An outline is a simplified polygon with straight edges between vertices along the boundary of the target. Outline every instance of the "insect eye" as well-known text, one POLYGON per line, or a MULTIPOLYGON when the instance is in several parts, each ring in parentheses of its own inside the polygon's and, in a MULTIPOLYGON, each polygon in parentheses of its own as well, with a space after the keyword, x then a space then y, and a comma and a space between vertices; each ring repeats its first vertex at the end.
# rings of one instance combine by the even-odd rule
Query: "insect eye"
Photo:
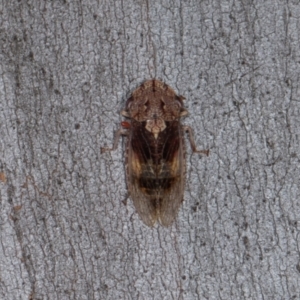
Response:
POLYGON ((180 110, 182 106, 180 102, 179 101, 175 101, 177 102, 174 102, 174 109, 179 110, 180 110))
POLYGON ((132 102, 129 102, 127 105, 127 109, 130 110, 132 107, 132 102))
POLYGON ((176 103, 176 107, 179 108, 183 107, 182 106, 181 102, 177 100, 175 103, 176 103))

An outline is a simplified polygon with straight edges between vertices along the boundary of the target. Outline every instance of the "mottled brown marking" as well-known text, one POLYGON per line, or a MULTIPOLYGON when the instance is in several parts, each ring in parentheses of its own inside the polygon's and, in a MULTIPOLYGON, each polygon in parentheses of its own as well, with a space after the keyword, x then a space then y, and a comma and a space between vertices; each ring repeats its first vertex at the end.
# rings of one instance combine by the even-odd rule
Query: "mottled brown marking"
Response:
POLYGON ((144 223, 149 226, 153 226, 157 220, 164 226, 170 226, 175 218, 182 201, 183 197, 185 182, 185 148, 183 136, 183 131, 188 131, 191 145, 193 151, 199 153, 209 155, 209 150, 197 150, 195 144, 191 128, 186 126, 182 126, 180 122, 180 118, 188 114, 183 104, 184 97, 176 95, 173 89, 164 83, 155 79, 147 81, 134 91, 131 96, 127 101, 125 109, 121 114, 131 120, 131 122, 122 122, 122 128, 117 132, 114 144, 112 148, 101 148, 102 152, 116 150, 120 135, 128 135, 128 141, 126 151, 126 171, 128 188, 136 209, 144 223))

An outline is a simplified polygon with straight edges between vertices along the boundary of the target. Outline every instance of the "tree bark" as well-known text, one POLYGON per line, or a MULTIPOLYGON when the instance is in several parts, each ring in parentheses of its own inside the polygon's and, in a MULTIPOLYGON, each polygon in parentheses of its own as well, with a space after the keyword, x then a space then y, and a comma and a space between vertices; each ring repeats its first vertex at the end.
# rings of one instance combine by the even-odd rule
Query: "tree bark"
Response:
POLYGON ((169 1, 3 1, 0 32, 0 75, 1 162, 0 166, 1 234, 0 259, 1 274, 0 299, 277 299, 296 299, 300 298, 299 225, 299 116, 300 78, 299 33, 300 7, 297 1, 218 1, 169 1), (119 115, 129 94, 144 81, 155 77, 165 82, 186 98, 186 106, 190 114, 183 122, 193 128, 198 148, 210 149, 210 156, 201 158, 187 147, 187 181, 184 200, 175 222, 170 228, 144 226, 127 195, 124 164, 124 143, 112 154, 100 154, 100 147, 112 144, 114 133, 122 119, 119 115))

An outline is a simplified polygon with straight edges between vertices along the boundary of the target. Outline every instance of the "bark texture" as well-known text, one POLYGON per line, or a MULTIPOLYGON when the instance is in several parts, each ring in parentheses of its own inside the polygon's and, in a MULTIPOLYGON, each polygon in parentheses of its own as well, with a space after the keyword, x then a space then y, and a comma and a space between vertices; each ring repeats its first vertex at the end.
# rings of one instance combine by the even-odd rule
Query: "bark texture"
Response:
POLYGON ((299 1, 260 0, 206 1, 193 0, 129 1, 69 1, 12 0, 1 2, 0 35, 0 206, 0 278, 0 299, 9 299, 235 299, 300 299, 300 222, 299 191, 300 73, 300 10, 299 1), (191 114, 182 122, 193 127, 198 148, 210 148, 210 156, 202 159, 196 154, 187 157, 187 183, 184 202, 172 228, 155 227, 150 229, 142 223, 126 195, 123 147, 110 154, 100 154, 100 147, 112 144, 113 134, 122 119, 119 115, 128 95, 144 81, 154 77, 161 79, 187 98, 186 105, 191 114))

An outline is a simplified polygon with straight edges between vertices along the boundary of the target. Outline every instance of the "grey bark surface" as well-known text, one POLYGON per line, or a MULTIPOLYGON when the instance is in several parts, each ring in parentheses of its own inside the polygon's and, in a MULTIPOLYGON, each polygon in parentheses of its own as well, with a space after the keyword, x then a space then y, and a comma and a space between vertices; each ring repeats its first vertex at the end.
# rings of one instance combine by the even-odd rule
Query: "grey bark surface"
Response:
POLYGON ((0 249, 0 299, 280 299, 300 299, 299 147, 300 49, 299 37, 300 9, 298 1, 218 1, 181 0, 175 1, 2 1, 0 27, 0 116, 1 120, 0 205, 1 244, 0 249), (112 144, 114 133, 122 119, 119 114, 129 94, 144 81, 154 77, 163 80, 187 99, 186 106, 190 114, 182 123, 193 126, 197 147, 210 149, 210 157, 201 159, 187 147, 187 181, 184 200, 175 223, 169 228, 158 226, 149 229, 142 223, 126 193, 123 144, 113 153, 100 155, 100 147, 112 144))

